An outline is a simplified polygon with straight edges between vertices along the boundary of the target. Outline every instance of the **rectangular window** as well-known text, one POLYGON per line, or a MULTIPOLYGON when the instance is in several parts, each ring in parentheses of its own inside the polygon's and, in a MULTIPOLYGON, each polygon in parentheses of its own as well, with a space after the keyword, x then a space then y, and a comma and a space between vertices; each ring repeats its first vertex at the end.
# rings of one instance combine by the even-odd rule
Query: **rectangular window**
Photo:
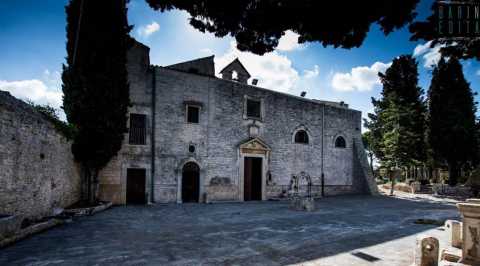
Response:
POLYGON ((246 105, 247 111, 246 113, 248 118, 262 119, 261 118, 261 101, 249 99, 247 97, 247 103, 246 105))
POLYGON ((187 105, 187 122, 189 123, 193 123, 198 124, 199 122, 199 115, 200 107, 197 106, 187 105))
POLYGON ((130 119, 129 140, 129 144, 136 145, 145 145, 146 143, 146 115, 140 114, 130 114, 130 119))

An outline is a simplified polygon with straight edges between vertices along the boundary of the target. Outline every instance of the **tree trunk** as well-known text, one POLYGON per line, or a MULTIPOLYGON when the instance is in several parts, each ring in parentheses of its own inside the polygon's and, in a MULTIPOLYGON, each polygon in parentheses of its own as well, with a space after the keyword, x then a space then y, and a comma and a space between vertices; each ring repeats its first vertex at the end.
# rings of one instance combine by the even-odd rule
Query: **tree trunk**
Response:
POLYGON ((89 194, 88 199, 88 203, 91 205, 93 205, 97 203, 98 181, 98 172, 100 172, 96 169, 90 169, 89 185, 88 190, 89 194))
POLYGON ((395 184, 395 175, 394 171, 389 170, 388 172, 391 183, 390 197, 391 196, 395 195, 394 194, 395 186, 394 188, 395 184))
POLYGON ((372 173, 372 174, 375 179, 375 174, 373 166, 373 154, 371 153, 369 154, 370 160, 370 166, 372 173))
POLYGON ((99 171, 95 169, 92 169, 85 164, 82 166, 83 170, 82 194, 81 197, 82 200, 90 205, 92 205, 96 204, 97 200, 98 186, 98 173, 99 171))
POLYGON ((449 185, 451 186, 455 186, 457 183, 459 171, 458 166, 456 162, 451 162, 448 164, 449 178, 449 185))
POLYGON ((84 177, 83 181, 84 185, 83 184, 84 189, 82 198, 87 202, 90 200, 91 196, 91 189, 90 191, 91 185, 91 173, 90 168, 86 165, 84 163, 83 167, 84 171, 84 177))

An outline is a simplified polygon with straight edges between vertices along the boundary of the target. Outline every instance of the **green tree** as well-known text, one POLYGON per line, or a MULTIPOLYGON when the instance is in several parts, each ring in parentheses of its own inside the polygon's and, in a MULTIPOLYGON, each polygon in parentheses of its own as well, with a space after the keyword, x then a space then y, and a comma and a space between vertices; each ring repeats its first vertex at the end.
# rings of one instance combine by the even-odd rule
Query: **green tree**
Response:
POLYGON ((364 124, 365 128, 369 129, 369 148, 373 154, 376 159, 380 161, 380 162, 384 160, 383 145, 383 139, 382 126, 379 119, 378 114, 380 114, 383 109, 382 102, 372 98, 372 102, 374 107, 374 113, 368 113, 368 119, 364 119, 364 124))
POLYGON ((411 55, 404 55, 394 59, 391 66, 386 70, 385 74, 379 73, 380 78, 383 85, 382 96, 381 100, 371 99, 374 106, 375 114, 369 115, 370 119, 365 126, 371 130, 375 140, 374 142, 377 148, 382 166, 389 168, 394 167, 410 167, 420 164, 425 161, 425 105, 422 98, 422 91, 418 84, 418 73, 416 60, 411 55))
POLYGON ((448 61, 444 58, 441 59, 437 66, 433 71, 432 81, 428 93, 428 107, 429 105, 428 121, 429 133, 428 138, 432 151, 435 160, 447 164, 449 171, 449 185, 456 185, 460 173, 460 169, 469 165, 475 165, 477 161, 476 117, 475 116, 476 108, 470 84, 464 78, 462 67, 458 59, 452 57, 448 61))
POLYGON ((56 130, 63 134, 63 136, 70 140, 72 139, 75 133, 75 129, 74 126, 61 120, 59 117, 57 109, 54 108, 48 105, 39 105, 29 101, 30 102, 26 102, 34 108, 34 109, 40 113, 55 126, 56 130))
POLYGON ((374 153, 372 143, 373 145, 374 141, 372 131, 367 131, 362 134, 362 141, 368 157, 370 161, 370 167, 373 175, 374 174, 375 175, 373 164, 374 158, 374 153))
POLYGON ((126 116, 129 104, 129 86, 127 81, 126 58, 126 53, 130 40, 128 34, 131 29, 127 21, 126 1, 112 0, 95 1, 89 0, 71 0, 66 8, 67 18, 67 63, 62 74, 64 99, 63 107, 69 122, 75 126, 76 131, 72 147, 72 151, 77 161, 81 163, 85 177, 84 180, 86 189, 84 196, 91 204, 95 202, 98 183, 98 173, 120 149, 126 129, 127 118, 126 116))
POLYGON ((359 47, 363 42, 372 25, 377 23, 385 34, 389 33, 404 26, 416 17, 415 8, 420 0, 400 0, 338 1, 284 0, 237 0, 219 1, 197 0, 146 0, 153 9, 162 11, 166 10, 177 9, 186 11, 191 15, 190 24, 200 31, 214 33, 218 38, 230 35, 236 39, 238 49, 242 51, 250 51, 257 54, 262 54, 274 50, 285 31, 290 30, 300 35, 299 42, 318 42, 326 46, 330 46, 348 48, 359 47))

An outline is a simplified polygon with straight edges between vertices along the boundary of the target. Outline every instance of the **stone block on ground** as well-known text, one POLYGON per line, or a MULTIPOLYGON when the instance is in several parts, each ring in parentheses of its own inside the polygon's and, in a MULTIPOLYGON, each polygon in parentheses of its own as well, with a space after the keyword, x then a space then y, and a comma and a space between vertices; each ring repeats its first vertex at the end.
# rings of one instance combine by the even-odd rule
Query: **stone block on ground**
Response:
POLYGON ((445 223, 445 229, 447 234, 448 240, 449 245, 456 248, 461 248, 462 244, 462 224, 460 221, 452 220, 447 220, 445 223))
POLYGON ((414 261, 413 266, 437 266, 439 261, 439 242, 437 238, 430 236, 423 235, 419 235, 416 240, 416 244, 414 252, 414 261))
POLYGON ((462 256, 462 250, 458 248, 450 247, 447 248, 442 250, 441 255, 441 260, 452 262, 456 263, 460 261, 462 256))
POLYGON ((472 199, 467 199, 466 202, 469 203, 476 204, 480 204, 480 199, 476 198, 470 198, 472 199))
POLYGON ((444 260, 443 260, 439 262, 438 266, 470 266, 462 263, 457 263, 444 260))

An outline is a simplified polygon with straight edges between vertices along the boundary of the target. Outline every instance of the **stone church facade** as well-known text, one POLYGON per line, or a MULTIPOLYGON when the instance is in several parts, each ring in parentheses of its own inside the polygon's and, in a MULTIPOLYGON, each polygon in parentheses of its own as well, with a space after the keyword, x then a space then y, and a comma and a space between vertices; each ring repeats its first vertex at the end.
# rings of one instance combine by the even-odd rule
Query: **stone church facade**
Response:
POLYGON ((149 48, 136 42, 128 55, 131 106, 129 116, 129 129, 120 152, 100 174, 99 187, 99 198, 119 204, 156 202, 165 203, 265 200, 287 197, 292 176, 304 172, 312 177, 312 191, 315 196, 330 195, 361 193, 376 193, 376 188, 368 166, 361 139, 361 112, 350 109, 346 104, 307 99, 258 87, 247 83, 250 75, 237 59, 221 71, 222 79, 215 76, 213 56, 165 67, 153 66, 149 64, 149 48))

